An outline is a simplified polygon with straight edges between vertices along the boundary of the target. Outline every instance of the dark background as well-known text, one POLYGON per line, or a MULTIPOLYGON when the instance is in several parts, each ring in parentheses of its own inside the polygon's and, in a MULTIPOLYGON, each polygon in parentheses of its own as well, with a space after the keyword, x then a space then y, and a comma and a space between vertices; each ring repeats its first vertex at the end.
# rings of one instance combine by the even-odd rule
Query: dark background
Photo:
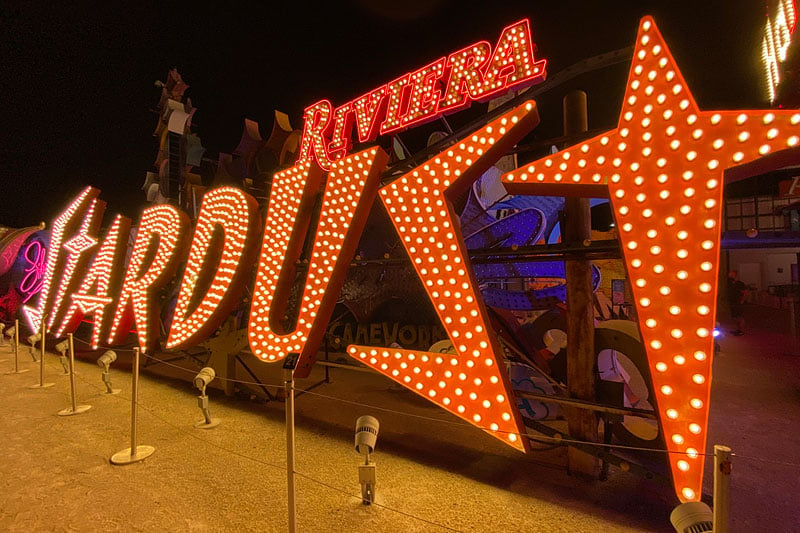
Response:
MULTIPOLYGON (((505 25, 529 16, 538 58, 546 58, 550 76, 578 61, 633 44, 640 17, 653 14, 702 109, 751 108, 768 106, 760 59, 766 0, 575 1, 475 2, 433 0, 318 2, 289 1, 279 3, 248 1, 220 3, 86 2, 63 3, 19 2, 0 11, 0 225, 19 227, 52 220, 84 185, 99 186, 111 212, 122 212, 136 219, 145 202, 140 187, 156 156, 154 108, 161 93, 152 82, 165 79, 168 68, 176 65, 190 89, 186 92, 198 109, 193 122, 210 158, 236 148, 244 117, 259 121, 265 138, 270 133, 274 108, 289 113, 294 127, 300 129, 302 108, 326 97, 336 106, 405 73, 481 39, 495 43, 505 25)), ((540 140, 561 135, 560 98, 574 86, 589 92, 590 128, 615 127, 628 66, 624 64, 583 76, 539 99, 542 124, 534 133, 540 140)))

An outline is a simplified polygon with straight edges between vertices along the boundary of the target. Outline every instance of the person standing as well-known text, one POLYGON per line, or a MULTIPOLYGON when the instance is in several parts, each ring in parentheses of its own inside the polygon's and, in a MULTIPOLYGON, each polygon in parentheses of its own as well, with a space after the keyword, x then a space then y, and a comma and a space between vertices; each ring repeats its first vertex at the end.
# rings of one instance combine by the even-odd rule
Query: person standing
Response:
POLYGON ((746 287, 744 283, 738 279, 738 271, 731 271, 728 275, 726 290, 726 294, 731 315, 734 320, 736 325, 736 329, 730 333, 734 335, 739 336, 744 335, 744 331, 745 321, 743 315, 743 305, 746 293, 746 287))

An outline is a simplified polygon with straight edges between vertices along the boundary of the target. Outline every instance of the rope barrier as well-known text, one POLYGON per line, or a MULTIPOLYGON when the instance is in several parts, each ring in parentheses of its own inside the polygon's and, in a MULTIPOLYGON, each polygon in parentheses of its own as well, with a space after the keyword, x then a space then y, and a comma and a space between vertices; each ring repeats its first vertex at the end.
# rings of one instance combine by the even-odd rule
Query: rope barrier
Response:
MULTIPOLYGON (((287 470, 285 466, 272 463, 231 449, 200 437, 199 435, 173 423, 161 416, 152 409, 147 407, 140 402, 136 402, 138 407, 166 425, 179 432, 215 448, 235 456, 285 472, 287 470)), ((415 520, 449 531, 460 532, 456 529, 393 507, 372 501, 373 505, 415 520)), ((345 495, 351 498, 361 501, 363 496, 354 494, 344 489, 340 488, 302 472, 296 471, 296 475, 314 483, 345 495)), ((77 377, 83 383, 96 390, 101 392, 105 389, 82 377, 77 377)), ((120 393, 112 397, 128 402, 132 400, 120 393)), ((46 363, 48 367, 55 368, 52 364, 46 363)))
MULTIPOLYGON (((139 407, 158 420, 177 431, 212 447, 238 457, 285 472, 287 467, 242 453, 205 439, 190 431, 169 421, 154 410, 145 406, 140 402, 136 402, 139 407)), ((435 418, 374 406, 302 389, 295 389, 317 396, 361 407, 399 414, 430 421, 468 427, 472 426, 463 423, 435 418)), ((618 445, 592 442, 554 437, 544 435, 536 439, 547 439, 556 442, 560 445, 565 443, 588 444, 618 449, 665 453, 688 454, 684 452, 677 452, 661 449, 618 445)), ((425 524, 449 531, 461 531, 451 527, 378 502, 372 502, 375 506, 425 524)), ((313 483, 357 500, 362 500, 361 496, 304 473, 296 471, 297 475, 313 483)), ((761 458, 734 453, 730 455, 740 459, 796 468, 800 469, 800 464, 761 458)), ((79 375, 78 379, 86 385, 102 393, 103 388, 79 375)), ((132 401, 123 395, 113 396, 122 401, 132 401)), ((713 453, 698 453, 697 456, 714 457, 713 453)), ((58 365, 48 362, 44 363, 52 369, 57 369, 58 365)), ((184 370, 190 371, 176 365, 171 365, 184 370)), ((67 396, 63 392, 57 391, 60 395, 67 396)))
MULTIPOLYGON (((489 432, 508 434, 513 432, 501 430, 494 431, 487 427, 462 421, 449 420, 422 415, 355 401, 324 394, 313 390, 294 387, 295 391, 363 408, 439 423, 466 428, 477 428, 489 432)), ((558 446, 570 444, 596 446, 616 450, 650 452, 668 454, 713 457, 714 452, 697 452, 673 451, 661 448, 654 448, 608 443, 601 443, 561 437, 553 437, 542 434, 532 435, 526 433, 527 438, 540 442, 544 440, 558 446)), ((284 384, 277 384, 254 382, 239 380, 217 376, 219 380, 242 384, 284 389, 284 384)), ((733 452, 732 457, 794 467, 800 469, 800 464, 791 463, 740 455, 733 452)), ((192 374, 196 372, 146 354, 142 355, 158 362, 192 374)), ((85 344, 89 344, 88 342, 75 338, 85 344)), ((121 349, 120 351, 134 351, 127 349, 121 349)))

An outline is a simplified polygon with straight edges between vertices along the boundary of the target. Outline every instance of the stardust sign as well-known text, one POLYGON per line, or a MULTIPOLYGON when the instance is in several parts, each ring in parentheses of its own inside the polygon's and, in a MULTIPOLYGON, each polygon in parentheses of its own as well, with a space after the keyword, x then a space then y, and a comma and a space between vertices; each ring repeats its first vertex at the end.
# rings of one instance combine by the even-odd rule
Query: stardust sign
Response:
MULTIPOLYGON (((34 328, 44 319, 48 330, 58 337, 73 330, 85 315, 93 316, 92 346, 122 343, 134 324, 141 349, 151 353, 157 346, 158 293, 185 261, 176 308, 166 342, 168 348, 187 348, 214 332, 237 302, 252 266, 258 263, 248 330, 251 351, 264 362, 279 362, 290 352, 300 353, 296 377, 309 375, 348 267, 376 196, 382 201, 456 353, 450 354, 352 344, 346 350, 352 357, 515 448, 526 451, 528 443, 511 394, 507 373, 471 268, 451 198, 457 196, 539 123, 536 105, 530 100, 479 128, 383 188, 378 181, 389 157, 375 146, 353 154, 337 147, 336 125, 363 119, 366 138, 388 123, 387 131, 430 117, 464 102, 543 77, 543 63, 534 62, 527 21, 507 27, 493 53, 482 44, 456 53, 430 65, 393 88, 386 84, 365 115, 354 101, 324 113, 327 104, 317 103, 306 114, 302 155, 294 166, 274 175, 266 218, 262 227, 255 200, 241 190, 225 187, 206 193, 191 239, 187 215, 167 204, 144 210, 127 267, 125 260, 130 221, 118 215, 102 238, 97 235, 104 208, 97 189, 86 188, 53 223, 51 250, 37 307, 24 308, 34 328), (296 325, 288 329, 281 326, 305 236, 315 232, 296 325), (309 228, 315 198, 322 195, 318 227, 309 228)), ((655 407, 666 442, 677 496, 684 501, 700 499, 710 391, 724 170, 800 144, 800 111, 700 111, 652 19, 644 18, 640 26, 618 126, 594 138, 510 172, 501 178, 511 194, 610 196, 655 390, 655 407)))

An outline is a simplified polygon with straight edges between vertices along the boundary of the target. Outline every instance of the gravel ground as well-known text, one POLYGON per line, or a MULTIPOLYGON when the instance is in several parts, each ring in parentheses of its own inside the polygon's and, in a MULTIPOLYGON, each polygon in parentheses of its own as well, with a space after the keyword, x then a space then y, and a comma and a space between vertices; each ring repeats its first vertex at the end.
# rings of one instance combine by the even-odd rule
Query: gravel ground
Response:
MULTIPOLYGON (((31 363, 27 347, 21 347, 21 367, 32 369, 26 374, 0 376, 0 428, 4 458, 0 463, 0 531, 283 531, 287 530, 284 413, 283 402, 241 401, 211 390, 211 413, 223 422, 213 430, 194 429, 191 424, 201 418, 190 379, 195 370, 158 366, 161 377, 145 372, 140 383, 139 443, 155 446, 155 454, 143 462, 122 467, 109 464, 110 455, 130 446, 130 375, 123 364, 111 370, 115 386, 123 389, 119 396, 104 395, 98 367, 90 362, 77 361, 77 403, 93 405, 89 412, 68 418, 55 415, 70 405, 68 381, 55 355, 46 356, 46 379, 56 386, 38 391, 26 387, 38 381, 38 366, 31 363)), ((612 468, 607 482, 587 482, 566 475, 564 449, 519 454, 377 375, 332 370, 332 382, 297 397, 297 522, 299 531, 494 531, 579 532, 672 531, 668 516, 675 503, 670 489, 612 468), (354 420, 363 413, 377 416, 382 423, 376 453, 378 483, 376 505, 362 506, 357 479, 358 456, 352 449, 354 420)), ((786 423, 800 423, 800 402, 797 367, 800 359, 786 348, 787 338, 763 334, 723 340, 723 354, 716 360, 709 449, 716 441, 730 445, 739 456, 734 461, 732 521, 734 531, 795 531, 798 519, 796 481, 800 472, 800 437, 786 423)), ((264 382, 279 383, 278 377, 264 365, 256 368, 264 382)), ((319 368, 309 380, 297 384, 301 389, 321 379, 319 368)), ((706 469, 706 492, 711 494, 711 464, 706 469)), ((0 348, 0 362, 11 354, 8 346, 0 348)), ((4 362, 0 369, 12 369, 13 362, 4 362)))

